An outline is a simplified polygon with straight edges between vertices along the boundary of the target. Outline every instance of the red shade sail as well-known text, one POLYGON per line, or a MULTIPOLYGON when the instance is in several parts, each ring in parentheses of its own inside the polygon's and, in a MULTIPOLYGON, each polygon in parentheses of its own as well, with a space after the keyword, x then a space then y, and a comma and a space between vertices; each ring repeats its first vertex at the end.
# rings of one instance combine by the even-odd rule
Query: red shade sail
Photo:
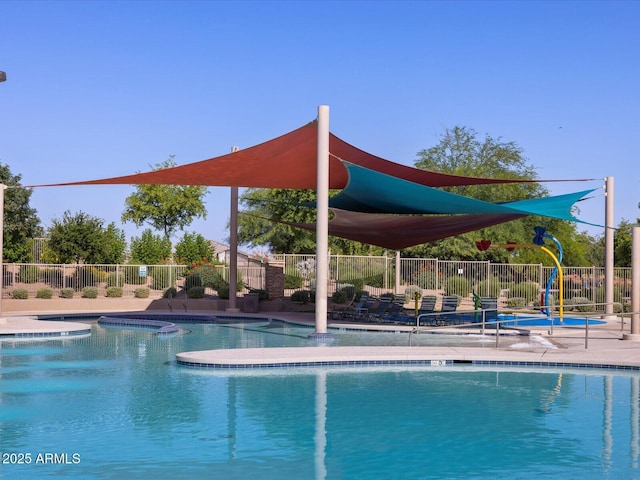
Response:
MULTIPOLYGON (((159 184, 301 189, 315 189, 317 185, 317 122, 313 121, 306 125, 279 137, 246 149, 201 161, 169 168, 116 177, 93 180, 50 184, 37 186, 56 186, 118 184, 159 184)), ((330 134, 330 170, 329 189, 342 189, 347 185, 348 175, 341 159, 373 170, 424 185, 436 187, 501 183, 510 183, 556 181, 565 180, 531 180, 482 178, 452 175, 417 169, 386 160, 361 150, 330 134)))

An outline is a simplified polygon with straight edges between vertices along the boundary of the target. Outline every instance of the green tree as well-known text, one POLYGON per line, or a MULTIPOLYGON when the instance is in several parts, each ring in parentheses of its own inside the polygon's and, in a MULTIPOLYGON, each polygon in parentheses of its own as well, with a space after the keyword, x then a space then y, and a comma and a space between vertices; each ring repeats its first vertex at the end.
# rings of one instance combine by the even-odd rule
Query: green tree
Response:
MULTIPOLYGON (((125 210, 121 217, 123 222, 132 222, 139 227, 146 223, 162 233, 168 241, 178 229, 182 229, 192 223, 195 218, 206 218, 206 210, 203 199, 208 192, 206 187, 198 186, 168 185, 138 185, 135 192, 127 197, 125 201, 125 210)), ((175 167, 174 155, 171 155, 168 160, 155 165, 154 170, 158 170, 175 167)))
MULTIPOLYGON (((410 248, 404 253, 408 255, 446 259, 479 260, 490 260, 495 262, 540 263, 548 264, 553 261, 545 254, 536 249, 517 249, 511 252, 505 249, 492 249, 481 252, 474 246, 477 240, 488 239, 496 245, 509 242, 531 243, 534 236, 534 226, 542 226, 562 243, 565 254, 565 264, 570 265, 583 260, 587 249, 583 243, 585 238, 577 236, 575 223, 533 216, 528 217, 410 248)), ((528 164, 521 148, 515 142, 507 142, 487 136, 482 140, 473 129, 457 126, 446 130, 438 144, 430 148, 421 150, 415 163, 416 168, 467 176, 535 180, 537 176, 534 167, 528 164)), ((445 189, 451 192, 491 202, 506 202, 548 195, 548 190, 536 182, 451 187, 445 189)))
POLYGON ((215 254, 215 250, 211 242, 205 239, 201 234, 185 232, 183 236, 175 247, 175 252, 178 262, 183 264, 202 263, 209 263, 213 262, 215 254))
POLYGON ((12 175, 9 166, 0 164, 0 182, 8 187, 4 194, 3 262, 28 262, 33 260, 31 245, 32 239, 44 235, 36 210, 30 207, 29 203, 32 191, 21 187, 21 175, 12 175))
POLYGON ((83 212, 79 212, 73 215, 67 210, 61 220, 53 219, 52 224, 48 231, 47 244, 44 260, 53 263, 84 263, 97 264, 114 262, 118 263, 122 261, 126 244, 123 233, 112 223, 107 228, 103 228, 104 220, 89 215, 83 212))
POLYGON ((140 237, 135 237, 131 239, 131 263, 149 265, 163 264, 171 258, 171 250, 172 248, 170 240, 160 235, 155 235, 151 229, 145 229, 140 237))
MULTIPOLYGON (((272 253, 286 253, 313 254, 316 248, 315 232, 276 222, 270 219, 276 219, 283 222, 300 223, 316 223, 316 209, 298 205, 307 202, 315 202, 316 198, 315 190, 306 189, 302 190, 282 189, 247 189, 239 199, 244 209, 238 220, 238 242, 252 247, 259 246, 268 247, 272 253)), ((329 237, 329 249, 336 254, 363 255, 371 254, 376 255, 382 254, 383 249, 353 241, 335 237, 329 237)))

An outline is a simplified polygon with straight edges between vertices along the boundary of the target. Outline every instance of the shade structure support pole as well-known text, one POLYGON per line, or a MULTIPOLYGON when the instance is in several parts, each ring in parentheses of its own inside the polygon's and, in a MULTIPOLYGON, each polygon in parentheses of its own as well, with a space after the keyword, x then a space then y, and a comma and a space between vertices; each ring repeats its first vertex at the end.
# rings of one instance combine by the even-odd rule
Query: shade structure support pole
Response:
MULTIPOLYGON (((238 250, 237 246, 238 240, 238 186, 232 186, 230 197, 230 221, 229 264, 230 268, 229 273, 229 301, 227 311, 238 311, 237 302, 238 255, 238 250)), ((238 152, 238 147, 234 146, 231 151, 238 152)))
POLYGON ((4 218, 4 192, 7 186, 3 184, 0 184, 0 323, 4 322, 3 321, 2 298, 5 277, 4 273, 3 254, 4 246, 3 242, 4 218))
POLYGON ((315 317, 315 331, 311 336, 319 340, 333 338, 327 333, 328 275, 328 253, 329 179, 329 107, 321 104, 318 108, 317 127, 317 202, 316 239, 316 278, 315 317))
POLYGON ((640 341, 640 227, 632 227, 632 262, 631 266, 632 270, 631 283, 631 323, 630 334, 624 334, 622 338, 629 340, 640 341))
POLYGON ((605 284, 605 316, 613 316, 614 310, 614 229, 614 177, 605 177, 605 284))

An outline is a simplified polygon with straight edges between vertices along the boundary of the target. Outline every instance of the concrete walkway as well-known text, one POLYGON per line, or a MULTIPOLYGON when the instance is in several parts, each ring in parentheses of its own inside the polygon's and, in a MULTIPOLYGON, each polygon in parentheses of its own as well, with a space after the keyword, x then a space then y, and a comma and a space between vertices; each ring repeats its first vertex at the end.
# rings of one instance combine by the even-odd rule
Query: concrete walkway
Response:
MULTIPOLYGON (((405 347, 390 346, 372 347, 328 347, 324 345, 293 348, 255 348, 185 352, 177 354, 178 362, 193 366, 220 368, 254 368, 270 366, 284 366, 334 364, 402 364, 423 363, 436 365, 443 362, 531 362, 538 364, 578 365, 606 368, 610 366, 627 367, 640 370, 640 343, 637 338, 629 339, 630 322, 627 318, 623 327, 619 318, 609 319, 606 324, 590 326, 587 342, 584 327, 554 327, 552 335, 548 327, 529 328, 532 335, 539 335, 547 342, 533 343, 528 348, 462 347, 425 347, 421 346, 405 347)), ((83 334, 92 327, 87 324, 73 322, 37 320, 35 316, 0 317, 0 337, 21 334, 25 336, 42 336, 83 334)), ((289 322, 313 326, 314 314, 272 312, 254 314, 238 313, 242 317, 281 319, 289 322)), ((329 331, 334 328, 343 329, 411 331, 413 327, 386 325, 329 322, 329 331)), ((200 311, 199 314, 230 317, 234 315, 223 311, 200 311)), ((487 334, 494 333, 488 329, 487 334)))

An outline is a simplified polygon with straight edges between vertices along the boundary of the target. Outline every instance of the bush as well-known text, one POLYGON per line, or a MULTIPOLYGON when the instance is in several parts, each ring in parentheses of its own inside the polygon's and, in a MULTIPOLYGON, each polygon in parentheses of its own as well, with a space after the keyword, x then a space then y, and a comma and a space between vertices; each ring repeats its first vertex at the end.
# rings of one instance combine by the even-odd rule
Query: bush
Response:
POLYGON ((482 280, 478 282, 477 287, 477 292, 480 296, 499 297, 501 290, 501 283, 496 276, 488 280, 482 280))
POLYGON ((107 284, 107 288, 112 287, 123 287, 125 282, 125 277, 123 273, 121 272, 110 272, 107 277, 106 284, 107 284))
POLYGON ((12 293, 13 298, 16 299, 28 299, 28 291, 25 289, 14 289, 12 293))
POLYGON ((229 299, 230 295, 229 287, 228 285, 224 285, 217 289, 218 297, 221 299, 229 299))
POLYGON ((249 289, 249 293, 257 293, 259 301, 266 300, 268 299, 268 291, 264 289, 249 289))
POLYGON ((140 266, 129 265, 124 267, 125 283, 133 285, 142 285, 146 283, 147 277, 145 276, 140 276, 140 266))
POLYGON ((338 290, 333 293, 332 298, 332 302, 335 304, 342 304, 346 303, 348 299, 347 294, 345 290, 338 290))
POLYGON ((420 300, 422 296, 422 292, 423 292, 422 288, 416 285, 411 285, 407 286, 404 293, 405 295, 405 303, 411 303, 415 302, 415 295, 418 294, 418 300, 420 300))
POLYGON ((47 299, 51 299, 53 295, 53 290, 49 288, 42 288, 38 290, 36 294, 36 298, 47 299))
POLYGON ((140 287, 135 289, 134 293, 134 297, 137 298, 148 298, 150 294, 150 289, 147 287, 140 287))
POLYGON ((510 286, 509 293, 510 297, 521 297, 525 299, 527 303, 532 303, 539 298, 540 294, 540 287, 538 283, 530 282, 520 282, 510 286))
POLYGON ((187 291, 192 288, 202 286, 202 282, 201 278, 199 274, 193 273, 194 274, 190 274, 185 278, 184 287, 187 291))
POLYGON ((294 289, 302 287, 303 283, 303 278, 297 273, 293 274, 285 273, 284 278, 284 289, 294 289))
POLYGON ((59 297, 67 299, 70 299, 74 297, 75 292, 74 288, 64 288, 60 290, 59 297))
POLYGON ((113 298, 118 298, 123 296, 123 288, 118 286, 111 286, 106 288, 106 297, 113 298))
POLYGON ((584 297, 574 297, 570 303, 576 311, 581 312, 592 312, 594 307, 592 303, 588 298, 584 297))
POLYGON ((163 293, 163 298, 173 298, 177 296, 177 289, 174 287, 169 287, 171 288, 167 288, 163 293))
POLYGON ((507 299, 507 306, 512 308, 523 307, 527 306, 527 300, 523 297, 511 297, 507 299))
POLYGON ((39 267, 35 265, 21 265, 19 272, 19 276, 20 282, 30 284, 38 282, 40 273, 39 267))
POLYGON ((204 298, 205 294, 205 287, 199 286, 195 286, 190 288, 187 290, 187 297, 196 299, 199 298, 204 298))
POLYGON ((294 292, 293 292, 291 296, 291 301, 296 303, 307 304, 309 303, 310 299, 310 292, 307 290, 298 290, 294 292))
POLYGON ((59 288, 64 285, 64 281, 63 270, 59 268, 43 268, 40 272, 40 281, 46 283, 55 288, 59 288))
POLYGON ((470 292, 470 285, 468 279, 462 276, 458 275, 454 275, 447 278, 444 285, 445 291, 445 295, 457 295, 463 298, 468 296, 470 292))
POLYGON ((97 276, 97 271, 95 268, 87 266, 83 266, 76 269, 76 279, 75 288, 78 290, 84 290, 85 287, 92 287, 95 285, 97 276))
POLYGON ((82 298, 85 298, 94 299, 98 297, 98 288, 93 286, 87 286, 82 289, 82 298))

